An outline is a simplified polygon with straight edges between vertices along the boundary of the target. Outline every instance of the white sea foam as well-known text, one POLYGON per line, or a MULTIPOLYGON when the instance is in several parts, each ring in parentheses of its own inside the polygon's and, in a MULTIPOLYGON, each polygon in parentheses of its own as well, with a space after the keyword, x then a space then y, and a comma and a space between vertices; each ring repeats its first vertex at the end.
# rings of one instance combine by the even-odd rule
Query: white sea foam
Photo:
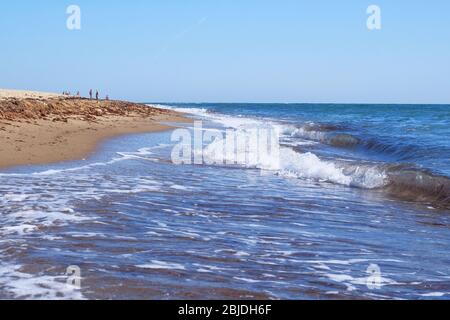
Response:
POLYGON ((429 293, 420 295, 423 297, 442 297, 447 295, 450 294, 450 293, 438 292, 433 292, 429 293))
POLYGON ((247 278, 239 277, 232 277, 236 280, 248 283, 257 283, 261 282, 260 280, 256 280, 247 278))
POLYGON ((8 191, 0 198, 0 207, 2 211, 0 215, 0 236, 8 238, 10 236, 26 236, 37 232, 44 233, 47 228, 59 227, 96 220, 98 217, 91 213, 79 212, 76 206, 76 202, 99 201, 104 197, 113 194, 134 194, 148 192, 164 192, 162 184, 155 181, 149 177, 132 178, 117 176, 106 179, 103 175, 90 172, 85 173, 81 171, 69 176, 61 171, 53 174, 50 179, 48 175, 29 175, 26 179, 26 184, 23 183, 23 177, 12 177, 5 179, 0 192, 16 189, 16 192, 8 191))
POLYGON ((144 269, 153 269, 172 270, 185 270, 185 268, 183 265, 176 263, 172 263, 161 261, 156 260, 152 260, 151 263, 147 264, 137 265, 136 267, 144 269))
MULTIPOLYGON (((347 288, 348 291, 356 290, 355 285, 363 286, 367 286, 369 282, 368 277, 363 277, 359 278, 350 276, 346 274, 328 273, 324 273, 323 275, 333 281, 344 284, 347 288)), ((377 280, 377 286, 381 287, 393 285, 400 285, 396 281, 385 277, 380 276, 377 280)))
POLYGON ((28 233, 36 230, 37 228, 37 226, 28 224, 20 224, 22 225, 15 226, 11 226, 3 227, 0 229, 2 234, 4 235, 13 234, 23 235, 26 233, 28 233))
MULTIPOLYGON (((235 129, 236 140, 248 141, 247 145, 242 148, 219 141, 215 141, 208 145, 202 152, 206 163, 236 163, 241 166, 271 171, 287 178, 297 178, 328 182, 344 185, 371 189, 381 187, 386 184, 387 177, 384 171, 378 167, 359 164, 346 164, 328 160, 324 160, 310 152, 300 153, 289 147, 281 146, 286 138, 292 143, 291 138, 300 137, 321 141, 326 136, 324 132, 308 130, 270 120, 265 120, 211 113, 205 109, 197 108, 171 108, 177 111, 190 113, 201 118, 220 124, 226 128, 231 128, 235 129), (249 131, 258 128, 271 128, 280 138, 279 153, 259 153, 255 155, 253 149, 247 147, 259 143, 251 140, 254 135, 249 131)), ((305 145, 312 142, 304 142, 305 145)))
POLYGON ((326 137, 326 133, 321 131, 317 131, 308 129, 304 127, 296 127, 292 125, 284 125, 282 129, 283 134, 290 137, 297 138, 305 138, 316 141, 323 141, 326 137))
POLYGON ((190 190, 190 188, 184 186, 178 185, 172 185, 170 188, 175 190, 186 191, 190 190))
POLYGON ((31 299, 42 300, 46 299, 57 300, 83 300, 84 297, 80 290, 66 283, 66 276, 33 275, 20 271, 21 266, 17 265, 4 265, 0 265, 0 288, 2 289, 3 293, 12 297, 22 299, 31 299))
POLYGON ((3 199, 8 200, 6 201, 17 202, 21 202, 25 200, 30 196, 25 194, 20 194, 8 193, 3 195, 3 199))

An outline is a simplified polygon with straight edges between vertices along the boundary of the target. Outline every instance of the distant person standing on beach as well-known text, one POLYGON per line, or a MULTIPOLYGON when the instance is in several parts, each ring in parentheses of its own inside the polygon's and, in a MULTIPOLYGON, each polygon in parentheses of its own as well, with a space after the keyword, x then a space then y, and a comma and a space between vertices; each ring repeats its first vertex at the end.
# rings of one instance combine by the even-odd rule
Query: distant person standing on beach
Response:
POLYGON ((92 89, 90 89, 89 94, 91 100, 92 100, 92 96, 93 92, 92 89))
POLYGON ((96 94, 96 99, 98 102, 99 98, 99 93, 97 89, 96 94))

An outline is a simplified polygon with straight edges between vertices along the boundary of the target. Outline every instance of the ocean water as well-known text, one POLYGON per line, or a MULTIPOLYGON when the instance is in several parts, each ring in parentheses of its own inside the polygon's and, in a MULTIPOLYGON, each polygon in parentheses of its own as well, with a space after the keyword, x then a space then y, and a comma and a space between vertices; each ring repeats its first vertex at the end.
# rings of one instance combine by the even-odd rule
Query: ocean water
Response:
MULTIPOLYGON (((123 299, 337 299, 342 298, 446 299, 450 299, 450 106, 239 104, 174 104, 162 107, 183 111, 202 123, 204 132, 234 130, 238 136, 255 127, 270 127, 279 134, 279 155, 256 163, 217 164, 173 164, 171 156, 176 141, 171 140, 172 132, 132 135, 106 141, 95 154, 85 160, 51 165, 14 168, 0 172, 0 298, 123 299), (74 285, 66 273, 68 266, 76 266, 80 271, 80 286, 74 285)), ((215 143, 204 143, 204 160, 214 160, 215 143)), ((174 124, 181 127, 195 135, 191 124, 174 124)))

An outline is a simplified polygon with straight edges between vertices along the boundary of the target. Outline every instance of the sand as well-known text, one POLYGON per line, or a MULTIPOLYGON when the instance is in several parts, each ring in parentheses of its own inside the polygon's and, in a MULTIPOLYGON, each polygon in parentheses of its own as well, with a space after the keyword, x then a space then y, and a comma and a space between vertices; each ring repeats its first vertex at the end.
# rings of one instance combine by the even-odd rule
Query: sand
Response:
POLYGON ((3 100, 9 98, 14 98, 23 99, 27 98, 38 99, 44 99, 60 97, 62 96, 59 94, 42 92, 30 91, 20 90, 0 89, 0 100, 3 100))
POLYGON ((174 112, 122 101, 96 101, 63 97, 59 95, 20 91, 0 90, 0 126, 0 168, 4 169, 15 166, 43 164, 84 159, 94 152, 100 143, 106 139, 121 135, 166 130, 173 128, 161 122, 183 122, 190 121, 181 114, 174 112))

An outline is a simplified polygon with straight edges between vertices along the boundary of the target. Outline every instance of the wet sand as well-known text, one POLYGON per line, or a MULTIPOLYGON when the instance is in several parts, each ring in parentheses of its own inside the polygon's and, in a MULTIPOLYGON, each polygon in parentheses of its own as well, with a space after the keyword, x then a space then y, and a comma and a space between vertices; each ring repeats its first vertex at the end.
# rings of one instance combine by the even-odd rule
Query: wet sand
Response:
POLYGON ((84 99, 64 97, 50 94, 44 94, 22 91, 0 90, 0 168, 5 168, 23 165, 33 165, 83 159, 93 152, 103 140, 120 135, 167 130, 172 127, 161 123, 166 122, 184 122, 189 120, 178 113, 123 101, 95 101, 84 99))

